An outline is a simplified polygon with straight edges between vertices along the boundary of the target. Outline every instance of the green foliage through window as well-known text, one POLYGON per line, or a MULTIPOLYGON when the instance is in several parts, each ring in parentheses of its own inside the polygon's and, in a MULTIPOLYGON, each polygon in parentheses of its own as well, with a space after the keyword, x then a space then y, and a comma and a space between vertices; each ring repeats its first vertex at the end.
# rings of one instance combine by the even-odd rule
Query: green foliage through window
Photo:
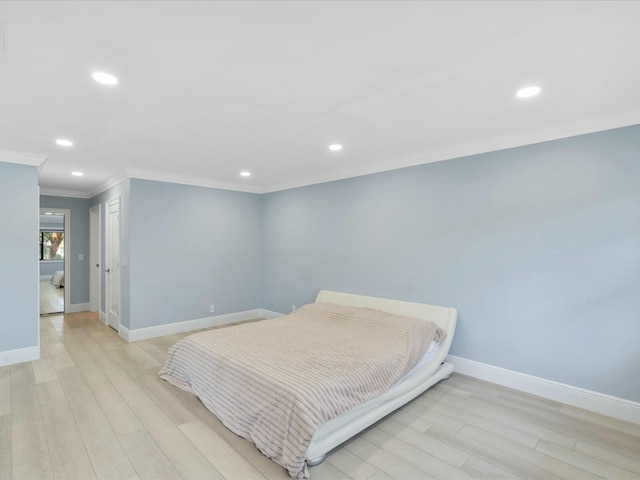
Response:
POLYGON ((39 256, 40 260, 60 260, 64 259, 64 232, 48 231, 42 231, 39 235, 39 256))

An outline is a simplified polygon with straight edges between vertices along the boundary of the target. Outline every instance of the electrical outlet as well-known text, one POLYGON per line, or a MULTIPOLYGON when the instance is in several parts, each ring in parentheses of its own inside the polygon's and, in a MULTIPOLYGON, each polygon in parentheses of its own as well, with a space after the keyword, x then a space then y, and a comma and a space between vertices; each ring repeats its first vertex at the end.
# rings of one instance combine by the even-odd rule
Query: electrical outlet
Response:
POLYGON ((215 307, 212 303, 210 306, 210 313, 214 313, 215 311, 215 307))
POLYGON ((291 312, 295 312, 296 310, 296 305, 291 305, 291 312))

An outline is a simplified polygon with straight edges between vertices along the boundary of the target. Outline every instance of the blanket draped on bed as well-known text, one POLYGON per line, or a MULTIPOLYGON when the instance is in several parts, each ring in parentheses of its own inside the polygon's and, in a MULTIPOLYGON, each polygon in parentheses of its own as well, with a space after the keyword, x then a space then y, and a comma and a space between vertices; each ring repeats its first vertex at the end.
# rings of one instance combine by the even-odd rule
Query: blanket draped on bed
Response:
POLYGON ((431 322, 394 315, 370 309, 322 303, 314 303, 301 308, 293 314, 275 319, 197 333, 183 339, 170 348, 165 366, 159 373, 160 377, 193 394, 233 432, 252 441, 260 451, 288 470, 291 477, 308 477, 305 454, 315 432, 326 422, 387 391, 415 366, 433 341, 442 341, 447 333, 431 322))

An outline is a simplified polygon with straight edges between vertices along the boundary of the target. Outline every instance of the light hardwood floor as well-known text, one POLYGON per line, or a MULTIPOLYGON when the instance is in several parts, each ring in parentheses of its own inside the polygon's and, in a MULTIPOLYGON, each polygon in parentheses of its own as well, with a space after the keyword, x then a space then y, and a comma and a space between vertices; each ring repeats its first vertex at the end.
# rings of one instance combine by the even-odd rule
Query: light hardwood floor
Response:
MULTIPOLYGON (((185 335, 175 335, 128 344, 90 313, 41 317, 41 360, 0 368, 0 478, 115 479, 287 479, 287 472, 260 454, 251 444, 228 431, 196 398, 156 378, 169 346, 185 335)), ((448 478, 522 479, 593 478, 640 479, 640 425, 631 424, 454 374, 451 379, 438 385, 330 455, 324 463, 310 469, 312 479, 379 480, 448 478)))
POLYGON ((42 279, 40 282, 40 315, 45 314, 60 313, 64 311, 64 288, 57 288, 48 280, 42 279))

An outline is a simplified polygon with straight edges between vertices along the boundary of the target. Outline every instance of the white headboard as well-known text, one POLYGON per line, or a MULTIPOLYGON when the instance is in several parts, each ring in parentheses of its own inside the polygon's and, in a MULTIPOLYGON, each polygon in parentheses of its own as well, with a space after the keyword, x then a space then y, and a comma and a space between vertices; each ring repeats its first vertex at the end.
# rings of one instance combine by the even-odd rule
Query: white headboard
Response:
POLYGON ((324 290, 320 290, 316 298, 316 302, 322 302, 370 308, 400 315, 432 321, 442 328, 446 330, 448 334, 448 338, 452 338, 457 318, 457 310, 453 308, 382 298, 351 294, 324 290))
POLYGON ((450 349, 454 334, 457 320, 457 309, 450 307, 446 307, 374 297, 323 290, 320 290, 316 298, 316 302, 322 302, 370 308, 394 314, 432 321, 445 330, 448 334, 432 358, 433 362, 437 365, 444 361, 450 349))

